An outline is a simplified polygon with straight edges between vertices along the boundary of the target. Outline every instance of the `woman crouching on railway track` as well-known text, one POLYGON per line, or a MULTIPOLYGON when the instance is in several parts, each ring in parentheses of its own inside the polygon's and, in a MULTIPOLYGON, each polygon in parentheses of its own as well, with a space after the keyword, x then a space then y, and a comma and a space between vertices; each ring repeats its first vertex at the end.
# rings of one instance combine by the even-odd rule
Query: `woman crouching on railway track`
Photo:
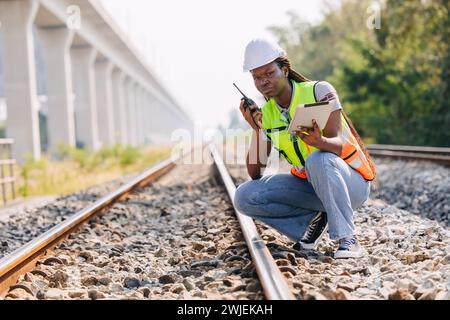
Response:
POLYGON ((244 71, 250 71, 257 89, 268 100, 260 111, 256 111, 256 105, 245 108, 242 100, 240 109, 244 117, 254 130, 246 161, 248 173, 252 179, 239 186, 234 199, 235 204, 242 213, 270 225, 296 242, 294 249, 315 249, 324 233, 328 230, 330 238, 339 242, 339 246, 334 255, 335 258, 355 258, 362 257, 366 251, 359 245, 354 233, 353 210, 359 207, 368 199, 370 190, 370 181, 375 178, 375 170, 372 161, 353 126, 343 111, 335 90, 329 83, 322 81, 310 81, 290 68, 290 63, 283 49, 276 44, 263 39, 255 39, 248 44, 245 52, 244 71), (302 104, 328 101, 336 99, 335 106, 323 131, 313 122, 311 128, 304 128, 292 136, 286 130, 298 104, 302 104), (261 170, 266 164, 273 145, 292 166, 291 174, 279 174, 261 177, 261 170))

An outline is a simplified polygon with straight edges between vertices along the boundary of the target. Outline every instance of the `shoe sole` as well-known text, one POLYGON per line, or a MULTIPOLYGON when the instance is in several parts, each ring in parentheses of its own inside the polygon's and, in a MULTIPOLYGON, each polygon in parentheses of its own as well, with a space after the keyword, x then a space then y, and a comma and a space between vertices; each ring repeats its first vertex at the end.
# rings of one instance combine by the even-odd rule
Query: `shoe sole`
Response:
POLYGON ((365 256, 366 253, 362 250, 361 250, 357 252, 347 251, 339 251, 335 252, 334 257, 335 259, 339 259, 356 258, 360 258, 364 256, 365 256))
POLYGON ((307 244, 300 241, 301 242, 299 242, 302 248, 302 249, 309 250, 314 250, 317 248, 318 244, 322 238, 328 230, 328 222, 326 226, 320 235, 319 236, 314 243, 307 244))

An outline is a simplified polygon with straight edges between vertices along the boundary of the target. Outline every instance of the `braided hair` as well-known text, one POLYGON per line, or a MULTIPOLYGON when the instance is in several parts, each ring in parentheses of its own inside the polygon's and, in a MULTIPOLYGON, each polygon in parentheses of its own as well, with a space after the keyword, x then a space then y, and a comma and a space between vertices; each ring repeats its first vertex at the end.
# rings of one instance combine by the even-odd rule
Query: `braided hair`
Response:
POLYGON ((288 75, 288 79, 293 80, 297 82, 305 82, 310 81, 310 80, 301 74, 297 72, 291 68, 291 64, 288 58, 286 57, 279 57, 274 61, 280 68, 287 67, 289 71, 288 75))

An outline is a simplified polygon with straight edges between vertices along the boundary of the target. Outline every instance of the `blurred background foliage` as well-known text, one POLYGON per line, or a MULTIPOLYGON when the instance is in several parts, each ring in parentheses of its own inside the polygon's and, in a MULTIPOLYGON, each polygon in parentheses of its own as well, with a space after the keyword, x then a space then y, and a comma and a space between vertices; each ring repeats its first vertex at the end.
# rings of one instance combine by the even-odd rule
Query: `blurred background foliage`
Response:
POLYGON ((404 1, 390 0, 382 1, 380 14, 381 24, 379 29, 367 27, 372 1, 364 0, 343 0, 339 9, 329 7, 325 13, 325 18, 319 25, 310 25, 293 12, 288 12, 289 24, 282 26, 273 26, 268 29, 278 38, 280 45, 286 49, 294 68, 311 80, 327 80, 336 88, 345 109, 366 141, 384 144, 400 144, 411 145, 450 146, 450 110, 449 106, 450 64, 450 25, 448 0, 428 0, 404 1))
POLYGON ((165 159, 171 155, 172 146, 156 145, 144 148, 117 145, 110 147, 106 147, 94 152, 83 149, 69 147, 63 144, 59 145, 56 160, 45 156, 38 160, 34 160, 30 154, 24 163, 15 170, 20 173, 17 182, 18 186, 17 190, 20 197, 38 196, 55 194, 66 195, 92 186, 110 181, 128 175, 132 176, 154 164, 165 159))

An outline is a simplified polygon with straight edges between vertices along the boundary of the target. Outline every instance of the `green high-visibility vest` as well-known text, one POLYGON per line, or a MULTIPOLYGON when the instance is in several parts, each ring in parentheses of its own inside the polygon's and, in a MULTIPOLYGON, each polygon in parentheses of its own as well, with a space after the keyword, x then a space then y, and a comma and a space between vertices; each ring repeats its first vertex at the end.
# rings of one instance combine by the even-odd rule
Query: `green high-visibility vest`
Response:
MULTIPOLYGON (((305 166, 306 159, 312 153, 318 149, 308 145, 298 137, 288 133, 287 129, 290 121, 294 116, 297 106, 301 104, 308 104, 317 102, 314 93, 314 88, 318 81, 311 81, 298 83, 292 80, 293 88, 293 93, 289 110, 290 119, 285 119, 273 98, 268 101, 262 108, 262 121, 263 129, 267 137, 271 140, 273 145, 287 161, 295 167, 291 172, 295 175, 303 179, 304 178, 297 169, 305 166)), ((370 159, 366 157, 362 142, 356 138, 343 114, 341 114, 341 128, 340 137, 343 144, 340 156, 347 164, 362 175, 366 181, 370 181, 374 179, 376 175, 374 167, 370 159)))
POLYGON ((293 118, 295 113, 296 107, 300 104, 316 103, 316 99, 314 93, 314 87, 318 81, 299 82, 292 81, 293 87, 293 93, 289 109, 290 119, 285 119, 282 115, 274 99, 270 99, 262 108, 262 121, 263 129, 266 135, 271 141, 273 145, 288 162, 294 166, 305 166, 305 163, 307 156, 318 149, 308 145, 298 137, 295 137, 288 133, 287 129, 289 125, 289 120, 293 118))

